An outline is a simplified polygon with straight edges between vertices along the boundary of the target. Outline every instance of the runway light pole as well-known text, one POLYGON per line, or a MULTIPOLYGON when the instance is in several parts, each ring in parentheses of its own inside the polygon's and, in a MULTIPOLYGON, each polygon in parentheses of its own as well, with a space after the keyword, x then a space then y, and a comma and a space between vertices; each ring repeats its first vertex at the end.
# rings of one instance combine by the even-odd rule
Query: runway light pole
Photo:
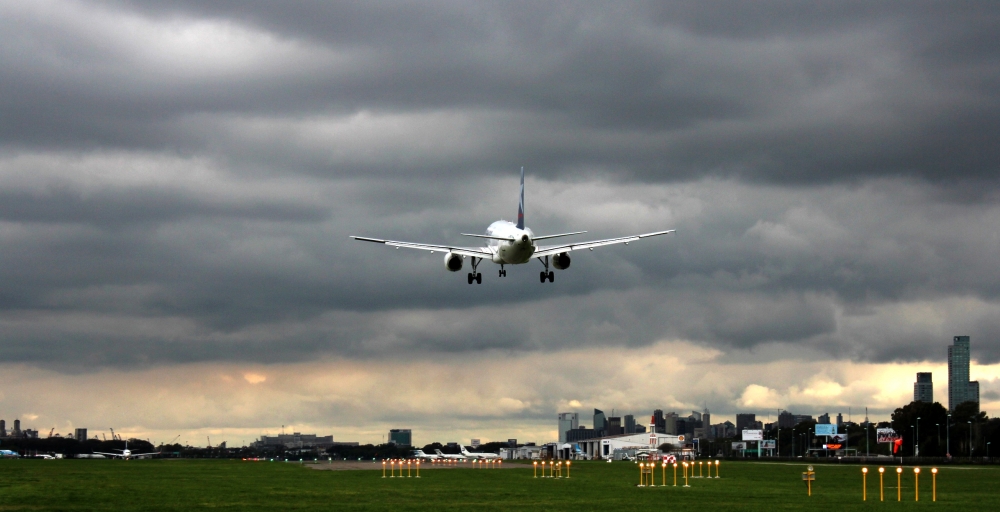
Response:
POLYGON ((919 480, 920 468, 916 467, 912 470, 914 471, 915 479, 915 501, 919 501, 919 480))
POLYGON ((972 431, 971 420, 967 421, 969 428, 969 456, 971 460, 973 450, 972 441, 972 431))
POLYGON ((915 455, 916 457, 919 453, 920 442, 919 431, 919 422, 921 419, 921 417, 917 417, 916 426, 916 439, 915 437, 916 447, 915 455))
POLYGON ((903 469, 902 467, 897 467, 896 471, 897 473, 897 501, 901 501, 901 476, 903 469))
POLYGON ((946 456, 950 457, 950 426, 951 414, 947 414, 946 431, 946 456))
POLYGON ((868 471, 868 470, 867 466, 862 468, 863 478, 863 501, 867 500, 866 494, 867 490, 866 479, 868 471))
POLYGON ((883 481, 885 468, 883 467, 879 467, 880 490, 880 501, 884 501, 884 488, 883 481))
POLYGON ((936 502, 936 476, 938 472, 938 468, 932 468, 931 473, 932 471, 932 501, 936 502))

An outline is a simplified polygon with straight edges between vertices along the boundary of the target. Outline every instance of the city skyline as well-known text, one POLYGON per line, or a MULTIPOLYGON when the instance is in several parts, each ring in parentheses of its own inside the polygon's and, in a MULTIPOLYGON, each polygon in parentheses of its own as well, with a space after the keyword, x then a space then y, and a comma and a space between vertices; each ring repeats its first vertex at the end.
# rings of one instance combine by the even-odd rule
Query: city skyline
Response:
POLYGON ((423 2, 388 6, 372 3, 40 0, 0 2, 0 417, 40 431, 107 430, 154 440, 249 442, 286 426, 360 442, 380 442, 390 428, 412 427, 415 440, 556 439, 554 414, 595 409, 631 412, 711 410, 715 422, 781 408, 812 415, 867 407, 875 419, 910 401, 915 372, 934 372, 943 402, 949 339, 968 335, 983 411, 1000 409, 1000 239, 993 235, 1000 220, 1000 79, 1000 47, 988 44, 1000 30, 1000 4, 681 2, 601 4, 423 2), (524 217, 540 234, 586 231, 589 238, 676 228, 667 241, 574 252, 572 265, 544 287, 535 279, 543 264, 512 267, 474 287, 444 267, 441 254, 396 255, 349 239, 354 235, 462 244, 495 218, 516 218, 520 167, 526 175, 524 217))

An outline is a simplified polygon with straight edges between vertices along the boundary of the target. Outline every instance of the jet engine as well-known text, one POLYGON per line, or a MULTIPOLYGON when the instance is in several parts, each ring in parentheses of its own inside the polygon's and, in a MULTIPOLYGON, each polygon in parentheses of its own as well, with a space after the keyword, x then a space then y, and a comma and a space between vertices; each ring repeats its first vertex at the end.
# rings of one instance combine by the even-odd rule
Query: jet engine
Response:
POLYGON ((567 269, 570 265, 571 261, 569 254, 565 252, 557 254, 553 257, 552 263, 555 268, 561 270, 567 269))
POLYGON ((446 253, 444 258, 444 262, 446 269, 452 272, 456 272, 462 269, 464 259, 461 255, 450 252, 446 253))

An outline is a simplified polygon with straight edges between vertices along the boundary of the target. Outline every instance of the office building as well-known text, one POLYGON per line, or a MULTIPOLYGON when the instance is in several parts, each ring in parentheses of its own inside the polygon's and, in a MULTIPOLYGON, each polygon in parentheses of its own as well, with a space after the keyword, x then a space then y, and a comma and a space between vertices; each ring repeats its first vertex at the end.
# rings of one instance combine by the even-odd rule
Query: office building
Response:
POLYGON ((736 431, 737 436, 741 436, 743 430, 749 429, 753 429, 754 425, 756 421, 755 414, 751 413, 740 413, 736 415, 736 431))
POLYGON ((679 416, 674 412, 670 412, 664 416, 664 433, 670 435, 676 435, 683 434, 683 430, 679 429, 678 424, 679 416))
POLYGON ((14 423, 14 427, 12 435, 12 437, 21 437, 22 434, 20 426, 20 420, 15 418, 14 423))
MULTIPOLYGON (((314 448, 325 449, 335 446, 357 446, 358 442, 343 443, 345 442, 333 442, 333 435, 325 436, 318 436, 314 434, 304 434, 297 432, 290 434, 282 434, 275 436, 261 436, 259 440, 255 441, 250 445, 256 448, 272 448, 280 446, 290 449, 310 449, 314 448)), ((82 435, 86 436, 86 429, 78 429, 84 431, 82 435)))
POLYGON ((608 418, 608 425, 606 434, 607 436, 620 435, 624 434, 624 428, 621 417, 615 417, 613 416, 608 418))
POLYGON ((87 440, 87 428, 76 428, 74 434, 74 439, 81 442, 87 440))
POLYGON ((558 413, 558 438, 560 443, 567 443, 566 432, 579 427, 579 414, 575 412, 558 413))
POLYGON ((412 446, 411 429, 391 429, 389 432, 389 444, 393 444, 399 446, 412 446))
POLYGON ((636 424, 635 419, 633 415, 624 415, 624 424, 625 434, 632 434, 637 433, 636 428, 636 424))
POLYGON ((778 428, 793 428, 797 424, 795 415, 786 410, 784 410, 779 413, 777 423, 778 428))
POLYGON ((836 423, 838 427, 841 427, 844 423, 842 413, 838 413, 836 417, 836 423))
POLYGON ((606 416, 604 412, 595 408, 593 415, 593 429, 601 433, 600 435, 605 435, 603 434, 607 429, 607 421, 606 416))
POLYGON ((918 372, 916 375, 916 380, 914 384, 914 392, 913 401, 920 402, 933 403, 933 391, 932 372, 918 372))
POLYGON ((830 424, 830 418, 829 413, 824 413, 818 417, 817 422, 819 424, 830 424))
POLYGON ((5 420, 0 419, 0 437, 7 437, 6 424, 5 420))
POLYGON ((701 426, 706 429, 708 439, 714 438, 714 435, 712 435, 711 426, 711 416, 709 411, 706 406, 701 415, 701 426))
POLYGON ((666 428, 663 410, 657 409, 653 413, 651 420, 650 430, 654 433, 666 433, 665 427, 666 428))
POLYGON ((967 401, 974 401, 978 406, 978 382, 970 382, 971 349, 969 336, 954 336, 952 345, 948 347, 948 392, 949 398, 948 409, 953 412, 956 406, 967 401))

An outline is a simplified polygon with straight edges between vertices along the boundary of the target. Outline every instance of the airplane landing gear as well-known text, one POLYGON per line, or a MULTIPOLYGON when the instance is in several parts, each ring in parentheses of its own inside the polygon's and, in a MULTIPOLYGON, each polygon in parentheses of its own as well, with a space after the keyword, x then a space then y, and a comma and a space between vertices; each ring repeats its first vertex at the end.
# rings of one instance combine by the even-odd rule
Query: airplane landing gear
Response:
POLYGON ((501 268, 499 271, 499 277, 506 277, 507 275, 506 271, 501 264, 501 268))
POLYGON ((471 285, 474 280, 477 284, 481 284, 482 280, 482 274, 477 272, 478 265, 482 260, 482 258, 471 257, 472 262, 473 272, 467 274, 467 282, 471 285))
POLYGON ((540 262, 542 262, 545 267, 544 271, 540 272, 540 282, 543 283, 547 280, 551 283, 554 282, 554 272, 549 270, 549 257, 545 255, 544 260, 542 258, 538 258, 540 262))

